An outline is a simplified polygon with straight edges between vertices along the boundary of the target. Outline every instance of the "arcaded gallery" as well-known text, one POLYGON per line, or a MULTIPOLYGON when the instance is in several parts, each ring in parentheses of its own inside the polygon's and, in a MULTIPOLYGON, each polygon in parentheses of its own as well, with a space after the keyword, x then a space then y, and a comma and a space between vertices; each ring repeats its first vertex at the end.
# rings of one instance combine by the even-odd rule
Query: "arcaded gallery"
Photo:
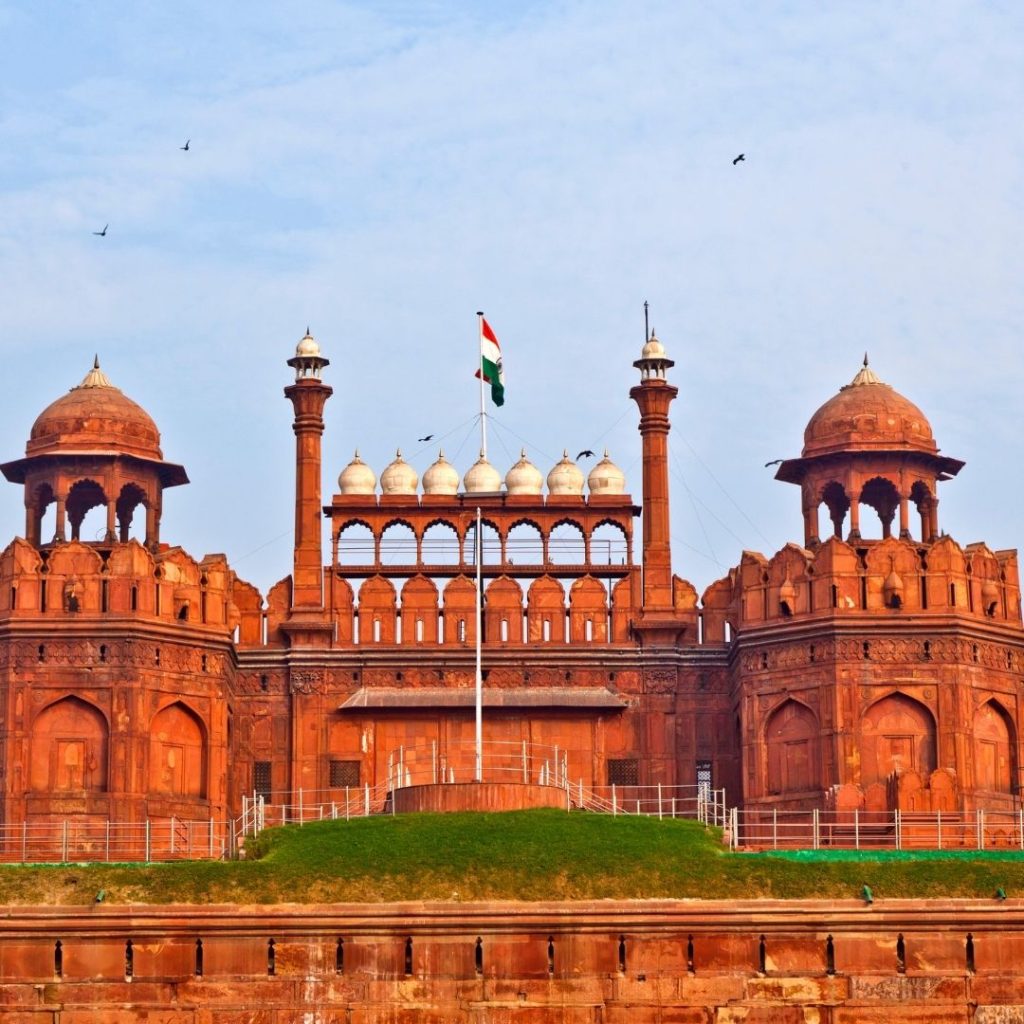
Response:
POLYGON ((673 571, 668 460, 673 362, 653 333, 622 379, 637 407, 643 474, 635 493, 608 453, 598 453, 587 476, 568 454, 545 473, 525 453, 503 473, 483 456, 463 474, 442 455, 421 471, 398 456, 378 473, 356 454, 326 496, 321 453, 323 410, 332 393, 328 360, 307 331, 281 375, 295 417, 295 538, 291 572, 265 595, 236 576, 222 555, 194 556, 173 543, 173 488, 189 483, 184 466, 165 460, 157 426, 143 408, 116 388, 116 367, 95 365, 32 423, 23 456, 1 466, 6 480, 23 488, 25 527, 0 556, 0 760, 3 826, 25 829, 47 823, 220 822, 236 816, 252 801, 382 808, 409 784, 469 782, 475 770, 475 692, 480 657, 483 756, 490 766, 561 787, 563 803, 596 792, 705 787, 746 811, 943 812, 1019 813, 1022 668, 1024 649, 1016 552, 960 543, 941 530, 940 485, 952 481, 964 463, 940 453, 926 415, 869 367, 836 367, 838 387, 806 424, 801 454, 780 463, 775 478, 793 488, 793 541, 770 556, 744 550, 735 568, 701 594, 673 571), (81 530, 87 512, 105 511, 105 530, 81 530))

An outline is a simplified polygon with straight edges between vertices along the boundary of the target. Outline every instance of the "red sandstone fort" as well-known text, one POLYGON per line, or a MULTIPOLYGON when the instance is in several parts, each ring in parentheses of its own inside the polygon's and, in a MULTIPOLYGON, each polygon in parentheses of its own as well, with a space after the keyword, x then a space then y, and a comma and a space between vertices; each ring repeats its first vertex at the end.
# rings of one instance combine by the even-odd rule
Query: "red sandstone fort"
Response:
POLYGON ((477 507, 482 513, 484 740, 559 749, 567 777, 587 786, 703 785, 725 788, 730 803, 753 809, 1011 811, 1019 808, 1021 687, 1024 650, 1016 553, 953 540, 940 529, 939 484, 951 480, 964 464, 941 453, 924 413, 865 365, 812 415, 800 456, 781 462, 776 479, 792 485, 798 538, 770 556, 743 551, 737 566, 702 595, 672 571, 668 450, 672 360, 652 334, 634 365, 642 458, 641 494, 633 496, 608 454, 585 475, 566 455, 545 477, 524 455, 504 476, 483 457, 462 476, 442 455, 421 474, 399 456, 377 476, 356 454, 324 504, 321 455, 327 360, 307 333, 291 359, 295 438, 295 539, 292 572, 265 595, 237 577, 221 554, 195 559, 162 534, 165 489, 188 483, 183 466, 164 460, 157 424, 98 367, 42 411, 32 426, 24 455, 1 466, 7 480, 24 488, 25 530, 0 555, 0 760, 3 824, 228 819, 250 794, 333 793, 388 784, 394 750, 428 748, 447 779, 472 772, 477 507), (82 520, 96 506, 105 509, 105 530, 83 536, 82 520))

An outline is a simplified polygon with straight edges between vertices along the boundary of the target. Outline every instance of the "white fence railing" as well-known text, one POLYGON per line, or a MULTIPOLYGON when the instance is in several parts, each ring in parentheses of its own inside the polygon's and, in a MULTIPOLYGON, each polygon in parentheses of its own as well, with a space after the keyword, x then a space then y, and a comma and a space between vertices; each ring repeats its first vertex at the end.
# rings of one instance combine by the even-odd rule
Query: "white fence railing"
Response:
POLYGON ((779 849, 906 849, 961 850, 1024 849, 1024 811, 910 812, 897 810, 876 812, 812 810, 796 811, 759 808, 749 809, 732 808, 728 814, 730 848, 754 850, 779 849))

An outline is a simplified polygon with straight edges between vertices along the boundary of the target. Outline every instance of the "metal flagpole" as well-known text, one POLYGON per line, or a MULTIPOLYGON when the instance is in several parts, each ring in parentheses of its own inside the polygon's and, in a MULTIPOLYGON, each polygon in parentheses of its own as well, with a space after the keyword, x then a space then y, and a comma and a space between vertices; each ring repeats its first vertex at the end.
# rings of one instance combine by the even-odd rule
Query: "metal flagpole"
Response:
POLYGON ((484 313, 478 310, 478 330, 477 353, 480 401, 481 447, 481 455, 485 460, 487 457, 486 405, 485 398, 485 385, 482 354, 483 322, 484 313))
POLYGON ((476 513, 476 668, 475 693, 475 781, 482 782, 482 630, 482 577, 481 564, 482 560, 481 509, 477 506, 476 513))

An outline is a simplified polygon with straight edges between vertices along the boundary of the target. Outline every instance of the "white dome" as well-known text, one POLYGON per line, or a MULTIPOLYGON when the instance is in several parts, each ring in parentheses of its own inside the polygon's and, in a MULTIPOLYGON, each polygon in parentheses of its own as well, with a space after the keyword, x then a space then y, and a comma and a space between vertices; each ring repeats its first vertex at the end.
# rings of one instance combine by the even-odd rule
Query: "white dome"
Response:
POLYGON ((341 472, 338 479, 339 492, 343 495, 367 495, 374 494, 376 489, 376 476, 372 469, 361 460, 357 449, 353 459, 341 472))
POLYGON ((506 475, 505 482, 507 493, 511 495, 540 495, 544 480, 543 475, 537 467, 529 461, 524 447, 521 451, 521 457, 510 469, 506 475))
POLYGON ((296 349, 296 358, 306 358, 319 357, 321 354, 319 345, 310 333, 308 326, 306 333, 298 343, 296 349))
POLYGON ((463 479, 463 488, 466 493, 495 493, 500 491, 502 483, 501 477, 497 470, 489 463, 481 452, 480 458, 466 473, 463 479))
POLYGON ((588 477, 588 487, 591 494, 604 495, 622 495, 625 491, 625 476, 621 469, 611 461, 606 448, 602 460, 594 466, 588 477))
POLYGON ((641 355, 641 359, 662 359, 666 357, 666 351, 652 330, 651 336, 643 347, 641 355))
POLYGON ((567 450, 565 450, 561 461, 555 465, 549 473, 547 479, 547 484, 549 495, 582 495, 583 491, 584 479, 583 473, 575 463, 569 459, 567 450))
POLYGON ((458 492, 459 475, 454 466, 446 460, 441 450, 437 461, 426 470, 423 476, 423 488, 424 494, 437 495, 454 495, 458 492))
POLYGON ((400 448, 396 453, 396 458, 382 471, 381 480, 382 493, 386 495, 412 495, 416 494, 418 479, 418 473, 402 458, 400 448))

